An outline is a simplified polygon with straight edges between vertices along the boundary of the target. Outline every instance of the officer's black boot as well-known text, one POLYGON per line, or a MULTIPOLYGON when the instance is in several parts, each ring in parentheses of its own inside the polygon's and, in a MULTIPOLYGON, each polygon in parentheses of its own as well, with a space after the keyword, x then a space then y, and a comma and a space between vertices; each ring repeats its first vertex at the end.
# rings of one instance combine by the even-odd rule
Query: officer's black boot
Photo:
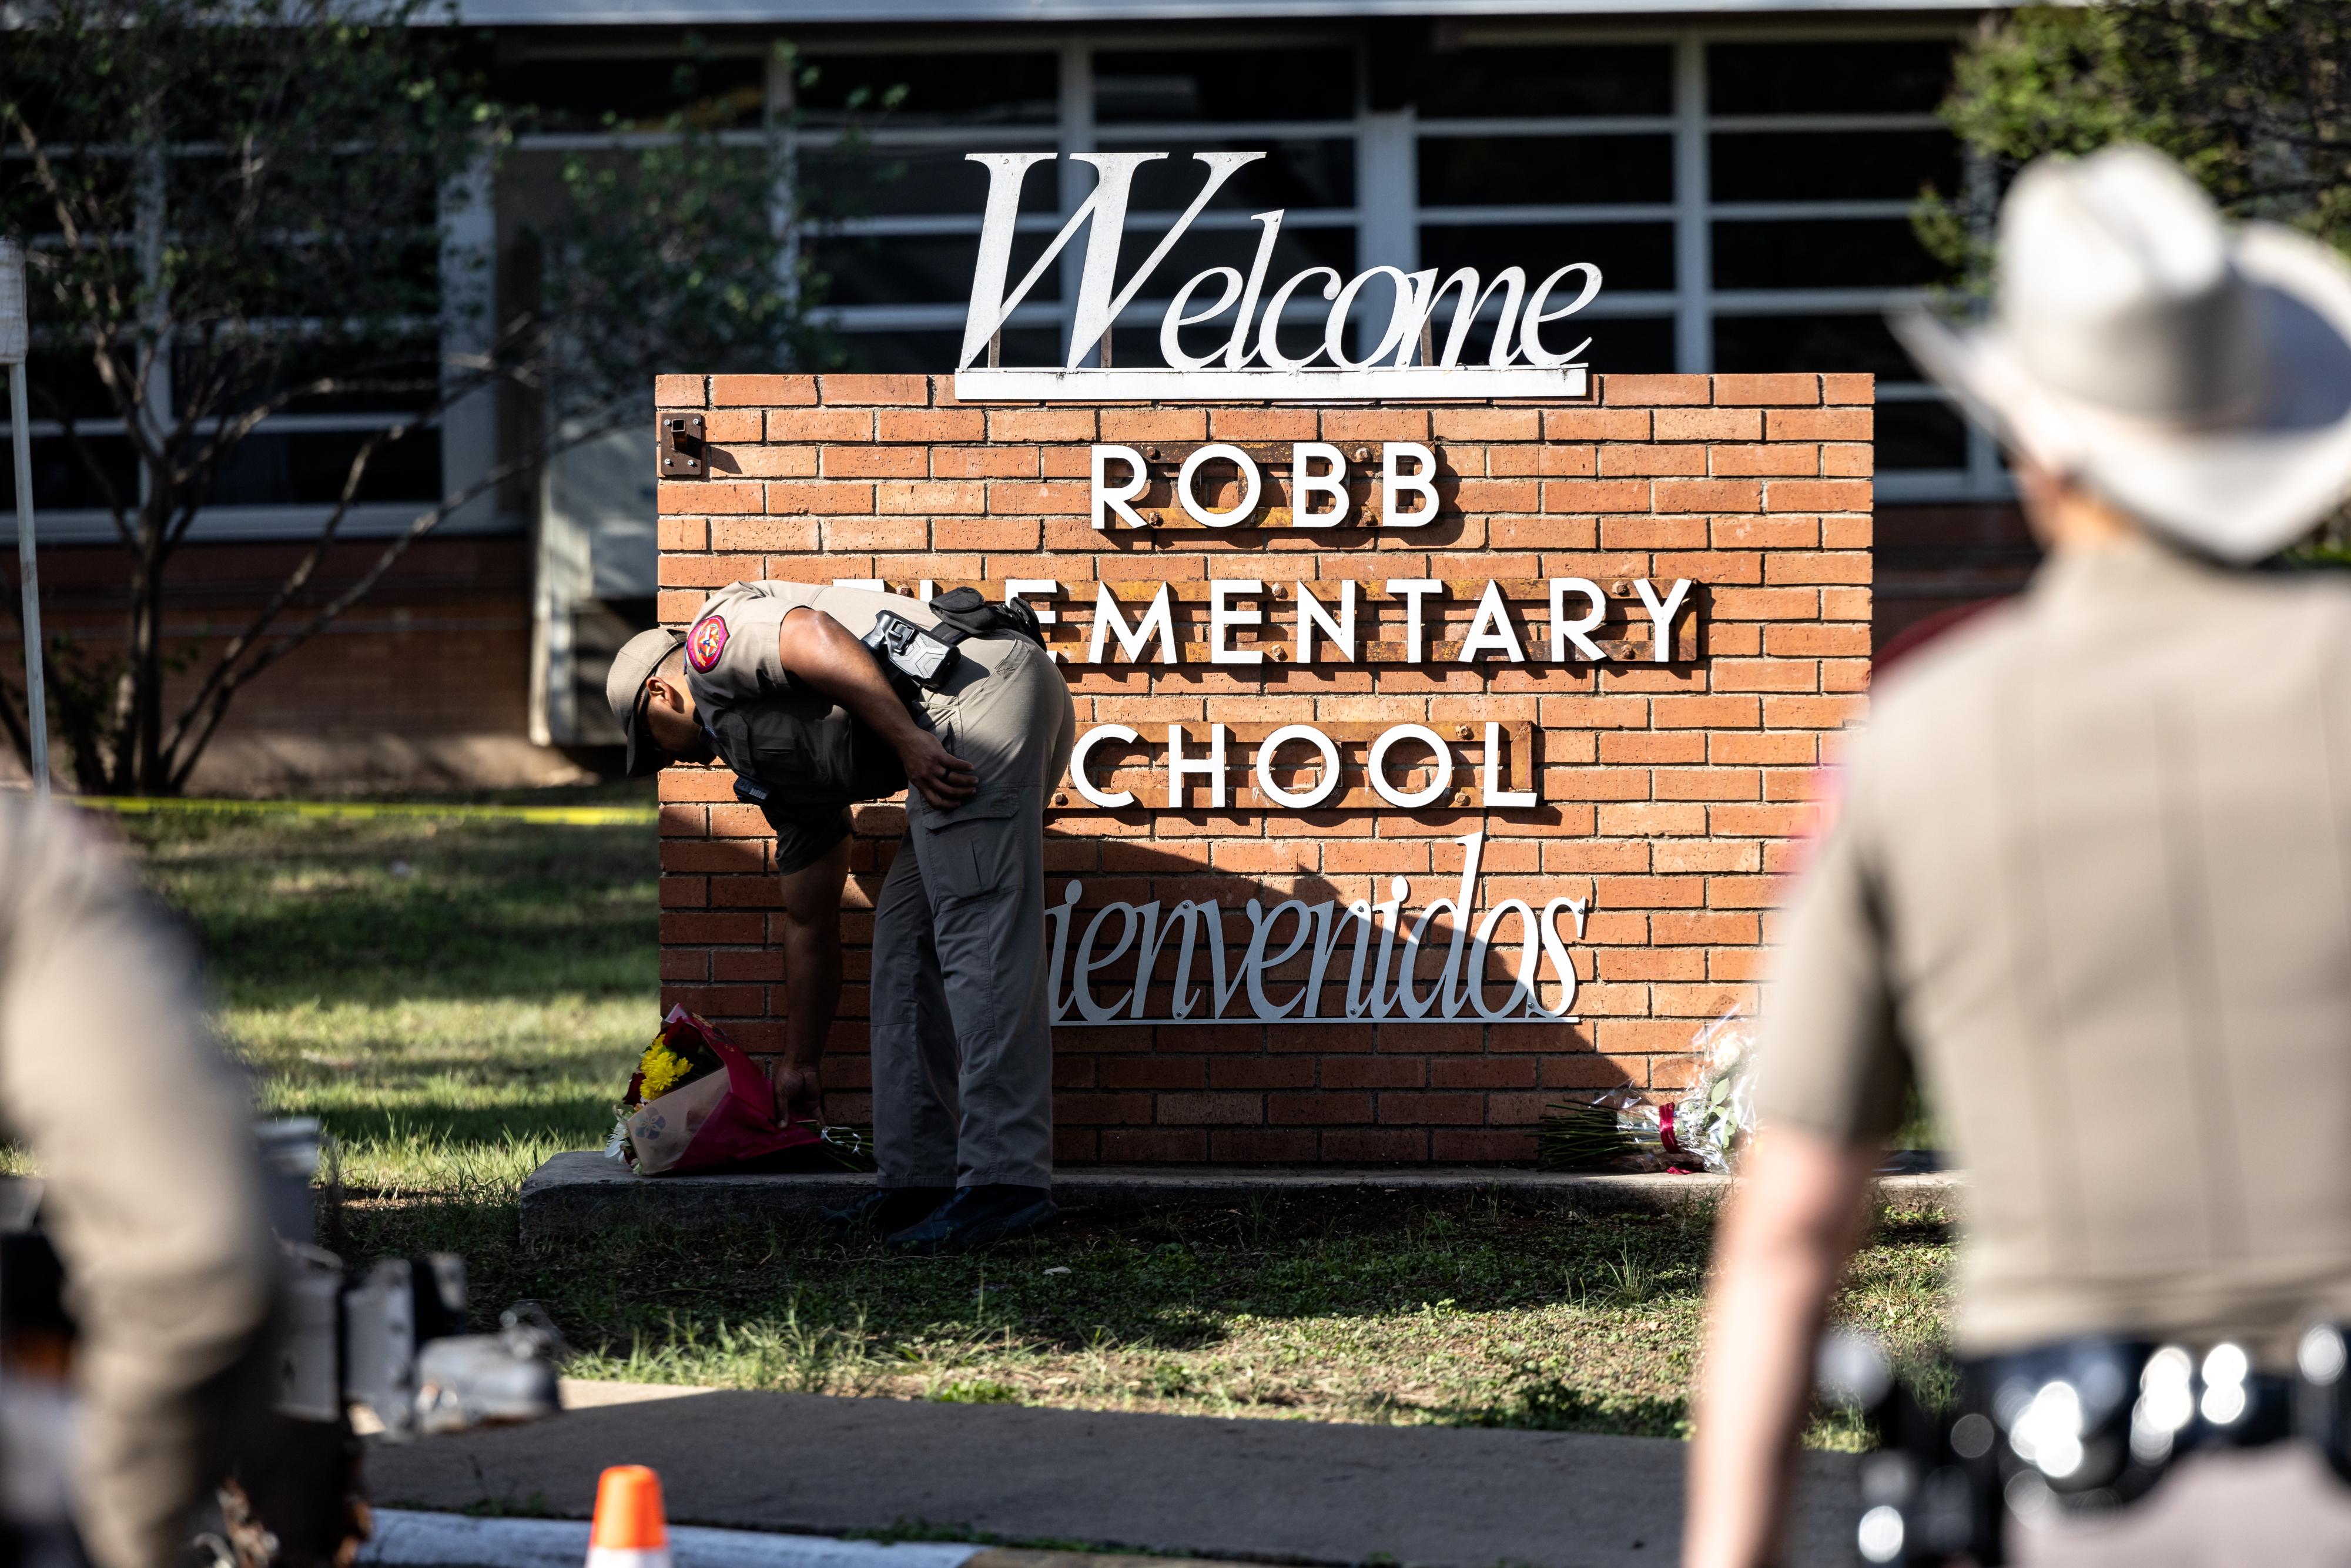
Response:
POLYGON ((919 1223, 886 1237, 885 1244, 894 1249, 923 1253, 963 1252, 1031 1230, 1052 1219, 1059 1213, 1048 1188, 1001 1184, 958 1188, 952 1200, 919 1223))
POLYGON ((956 1196, 955 1188, 941 1186, 909 1186, 878 1189, 847 1207, 822 1211, 822 1218, 833 1230, 844 1234, 867 1233, 887 1237, 925 1219, 956 1196))

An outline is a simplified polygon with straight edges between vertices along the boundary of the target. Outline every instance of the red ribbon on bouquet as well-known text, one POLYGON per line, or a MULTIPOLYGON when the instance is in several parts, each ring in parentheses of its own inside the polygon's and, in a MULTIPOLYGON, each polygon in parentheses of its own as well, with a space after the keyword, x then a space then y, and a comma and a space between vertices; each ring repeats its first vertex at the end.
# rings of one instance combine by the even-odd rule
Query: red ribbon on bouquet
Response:
MULTIPOLYGON (((1659 1105, 1659 1125, 1663 1148, 1672 1155, 1694 1158, 1677 1140, 1674 1130, 1677 1104, 1669 1099, 1659 1105)), ((1697 1166, 1676 1163, 1669 1163, 1667 1174, 1698 1174, 1702 1163, 1697 1166)))

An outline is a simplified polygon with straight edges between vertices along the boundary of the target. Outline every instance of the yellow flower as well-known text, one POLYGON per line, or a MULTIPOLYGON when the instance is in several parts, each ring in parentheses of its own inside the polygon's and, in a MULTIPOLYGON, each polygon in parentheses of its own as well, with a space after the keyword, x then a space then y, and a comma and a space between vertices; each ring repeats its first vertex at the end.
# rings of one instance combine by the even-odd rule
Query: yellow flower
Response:
POLYGON ((691 1070, 690 1063, 684 1059, 670 1051, 661 1039, 656 1039, 643 1054, 639 1067, 643 1078, 639 1090, 643 1100, 649 1102, 665 1093, 685 1077, 691 1070))

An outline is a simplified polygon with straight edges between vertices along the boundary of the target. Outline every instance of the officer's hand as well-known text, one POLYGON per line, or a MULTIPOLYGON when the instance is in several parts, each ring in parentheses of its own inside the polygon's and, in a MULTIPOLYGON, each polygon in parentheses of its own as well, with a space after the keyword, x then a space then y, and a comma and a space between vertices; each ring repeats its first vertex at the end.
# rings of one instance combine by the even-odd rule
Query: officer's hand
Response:
POLYGON ((779 1061, 773 1071, 774 1108, 777 1121, 780 1124, 792 1120, 814 1124, 821 1124, 821 1090, 820 1071, 816 1066, 799 1067, 779 1061))
POLYGON ((902 762, 911 785, 936 808, 949 810, 971 797, 977 790, 977 775, 971 766, 949 754, 934 734, 917 728, 901 748, 902 762))

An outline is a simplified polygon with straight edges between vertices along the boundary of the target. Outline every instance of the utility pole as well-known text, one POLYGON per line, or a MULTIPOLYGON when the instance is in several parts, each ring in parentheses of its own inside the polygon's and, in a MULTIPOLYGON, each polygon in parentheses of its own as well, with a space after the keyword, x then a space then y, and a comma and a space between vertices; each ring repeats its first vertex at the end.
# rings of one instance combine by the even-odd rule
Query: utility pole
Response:
POLYGON ((0 363, 7 366, 17 520, 17 537, 25 645, 26 712, 30 741, 30 768, 36 797, 46 801, 49 793, 47 723, 29 439, 29 415, 26 362, 30 346, 24 251, 15 241, 0 237, 0 363))

